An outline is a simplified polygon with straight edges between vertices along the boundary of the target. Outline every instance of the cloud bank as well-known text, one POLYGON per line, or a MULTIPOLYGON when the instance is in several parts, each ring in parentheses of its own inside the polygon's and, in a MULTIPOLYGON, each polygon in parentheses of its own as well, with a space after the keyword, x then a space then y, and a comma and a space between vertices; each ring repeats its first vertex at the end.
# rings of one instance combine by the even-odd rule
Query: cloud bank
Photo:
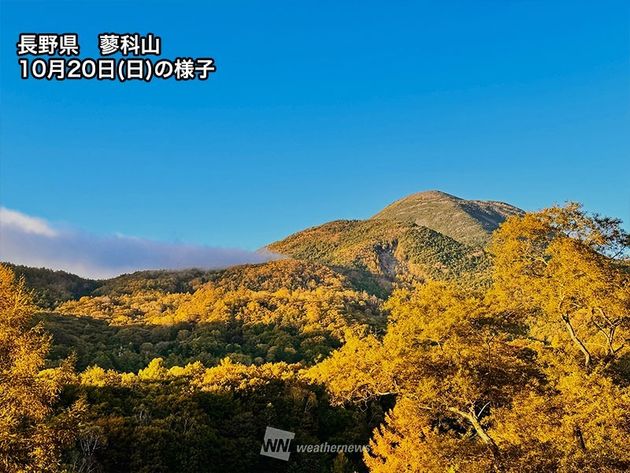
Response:
POLYGON ((176 269, 193 268, 216 269, 241 264, 264 262, 277 257, 270 252, 256 252, 232 248, 225 248, 162 242, 126 236, 101 236, 82 231, 58 228, 45 220, 27 215, 17 211, 0 207, 0 260, 18 264, 64 270, 84 277, 99 278, 106 278, 143 269, 176 269))

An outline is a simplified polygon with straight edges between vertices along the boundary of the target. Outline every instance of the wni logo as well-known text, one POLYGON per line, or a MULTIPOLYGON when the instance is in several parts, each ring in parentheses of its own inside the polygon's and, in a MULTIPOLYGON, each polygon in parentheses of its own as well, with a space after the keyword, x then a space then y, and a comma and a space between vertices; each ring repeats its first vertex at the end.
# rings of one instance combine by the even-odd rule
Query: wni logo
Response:
POLYGON ((290 456, 290 444, 296 435, 294 433, 278 429, 271 427, 267 427, 265 433, 263 442, 260 453, 262 455, 282 460, 288 461, 290 456))

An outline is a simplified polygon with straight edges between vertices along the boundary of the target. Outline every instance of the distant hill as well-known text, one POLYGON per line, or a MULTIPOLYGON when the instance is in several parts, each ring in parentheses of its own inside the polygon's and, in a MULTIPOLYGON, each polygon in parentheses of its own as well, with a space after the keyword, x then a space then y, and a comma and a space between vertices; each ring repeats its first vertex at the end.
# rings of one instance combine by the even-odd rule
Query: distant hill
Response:
POLYGON ((418 225, 427 227, 468 245, 485 245, 488 241, 492 232, 509 216, 523 214, 522 210, 506 203, 493 201, 466 200, 440 191, 428 191, 410 195, 393 203, 372 217, 372 219, 412 222, 418 225))
POLYGON ((76 300, 86 296, 118 295, 129 294, 140 291, 157 291, 165 293, 191 293, 205 283, 217 277, 223 271, 212 271, 196 269, 140 271, 103 280, 94 280, 63 271, 30 267, 8 263, 2 263, 12 269, 18 278, 24 278, 26 287, 32 291, 35 304, 44 309, 51 309, 68 300, 76 300))
POLYGON ((208 284, 227 290, 246 289, 257 291, 275 291, 283 288, 291 290, 300 289, 312 289, 319 287, 349 288, 350 284, 344 277, 325 266, 314 262, 300 261, 289 259, 281 259, 267 263, 242 265, 220 270, 206 270, 196 269, 140 271, 119 276, 104 281, 89 295, 96 296, 116 296, 141 292, 157 291, 163 293, 192 293, 201 287, 208 284))
POLYGON ((46 309, 51 309, 63 302, 79 298, 90 294, 100 286, 103 282, 84 278, 64 271, 56 271, 44 268, 35 268, 7 263, 2 263, 13 270, 17 278, 23 278, 25 282, 26 287, 33 291, 34 302, 39 306, 46 309))
POLYGON ((194 269, 174 270, 151 270, 139 271, 122 275, 102 281, 98 288, 97 287, 92 295, 115 295, 130 294, 140 291, 158 291, 166 293, 187 293, 192 292, 202 285, 210 280, 217 271, 211 270, 194 269))
POLYGON ((67 272, 2 263, 12 268, 18 278, 23 276, 27 288, 33 293, 35 302, 41 309, 52 310, 67 301, 76 300, 86 296, 95 297, 109 296, 113 297, 151 292, 170 294, 192 293, 204 285, 210 285, 226 290, 248 289, 254 291, 268 291, 325 288, 350 289, 354 287, 345 276, 324 265, 313 262, 290 259, 282 259, 266 263, 236 266, 222 270, 203 270, 199 269, 139 271, 104 280, 87 279, 67 272))

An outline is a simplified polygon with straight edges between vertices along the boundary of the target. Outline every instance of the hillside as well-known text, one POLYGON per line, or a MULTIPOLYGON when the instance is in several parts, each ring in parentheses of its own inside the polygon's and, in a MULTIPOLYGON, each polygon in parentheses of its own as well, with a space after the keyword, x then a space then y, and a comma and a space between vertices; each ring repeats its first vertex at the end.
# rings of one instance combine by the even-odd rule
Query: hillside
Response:
POLYGON ((13 270, 17 278, 23 278, 27 287, 33 292, 33 300, 40 308, 51 309, 66 301, 76 299, 90 294, 103 284, 101 281, 83 278, 74 274, 68 273, 64 271, 56 271, 44 268, 36 268, 8 263, 2 263, 13 270))
POLYGON ((111 295, 130 294, 140 291, 158 291, 166 293, 185 293, 192 292, 215 276, 218 271, 196 269, 175 270, 151 270, 139 271, 128 274, 124 274, 113 278, 101 281, 99 286, 95 289, 91 295, 111 295))
POLYGON ((472 245, 485 245, 488 241, 491 234, 508 216, 523 214, 522 210, 503 202, 489 201, 467 200, 439 191, 427 191, 413 194, 394 202, 372 217, 372 219, 411 222, 434 230, 465 244, 472 245))
POLYGON ((408 222, 380 220, 340 220, 304 230, 272 244, 268 248, 272 251, 299 259, 314 261, 330 266, 347 275, 360 288, 377 294, 387 292, 392 282, 397 278, 407 276, 423 279, 451 279, 475 272, 481 273, 488 263, 482 250, 464 244, 431 229, 408 222))
POLYGON ((377 298, 352 289, 346 278, 327 267, 316 263, 285 259, 258 265, 246 265, 206 274, 208 281, 193 291, 168 291, 175 286, 168 284, 157 287, 156 281, 170 281, 195 276, 196 270, 177 272, 140 272, 106 282, 91 295, 67 301, 56 307, 54 313, 41 314, 40 319, 53 337, 51 360, 60 360, 74 352, 81 369, 96 363, 102 367, 136 371, 145 367, 151 359, 162 356, 169 366, 201 360, 209 366, 216 365, 225 355, 246 364, 278 361, 310 363, 326 355, 341 344, 346 330, 360 331, 383 329, 385 321, 377 298))
MULTIPOLYGON (((165 293, 185 293, 192 292, 205 283, 220 276, 224 271, 213 271, 196 269, 140 271, 103 280, 96 280, 82 277, 65 271, 31 267, 3 262, 2 264, 12 269, 17 278, 23 278, 26 286, 33 294, 33 299, 37 306, 43 309, 53 309, 66 301, 77 300, 85 296, 106 296, 128 294, 140 291, 157 291, 165 293)), ((232 272, 237 271, 233 267, 232 272)))
POLYGON ((181 270, 151 270, 139 271, 103 280, 93 280, 63 271, 56 271, 44 268, 36 268, 6 263, 1 263, 14 271, 17 278, 24 278, 25 285, 32 292, 36 305, 43 309, 53 309, 66 302, 80 299, 84 297, 115 297, 140 293, 182 294, 191 293, 209 283, 226 290, 235 290, 241 288, 257 291, 276 291, 282 289, 311 289, 324 287, 334 289, 353 289, 352 284, 347 278, 328 267, 317 263, 290 259, 282 259, 260 264, 241 265, 219 270, 203 270, 194 268, 181 270))

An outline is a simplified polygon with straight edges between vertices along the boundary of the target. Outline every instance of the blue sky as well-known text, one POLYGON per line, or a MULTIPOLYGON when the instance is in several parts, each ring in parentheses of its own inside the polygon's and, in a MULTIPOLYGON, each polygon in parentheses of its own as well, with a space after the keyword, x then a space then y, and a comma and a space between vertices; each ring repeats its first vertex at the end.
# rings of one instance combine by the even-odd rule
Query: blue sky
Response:
POLYGON ((146 2, 2 2, 0 77, 0 203, 9 209, 100 235, 119 233, 153 240, 254 249, 305 227, 340 218, 365 218, 405 194, 435 188, 466 198, 502 200, 530 210, 571 199, 584 202, 588 209, 630 220, 630 8, 628 2, 476 1, 472 2, 294 2, 146 2), (163 57, 212 56, 219 71, 207 82, 108 83, 93 81, 50 82, 20 79, 15 47, 19 32, 78 32, 84 56, 97 56, 96 38, 99 32, 154 32, 163 38, 163 57))

